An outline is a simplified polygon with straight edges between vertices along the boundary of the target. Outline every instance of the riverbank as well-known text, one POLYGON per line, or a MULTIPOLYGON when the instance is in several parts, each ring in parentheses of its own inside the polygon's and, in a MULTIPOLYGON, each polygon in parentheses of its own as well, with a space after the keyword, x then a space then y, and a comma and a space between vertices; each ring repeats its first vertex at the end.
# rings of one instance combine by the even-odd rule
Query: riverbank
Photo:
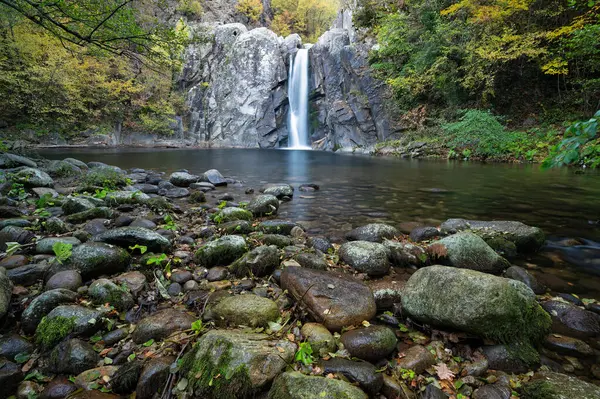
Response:
POLYGON ((542 230, 516 222, 482 222, 452 219, 436 227, 417 227, 406 235, 394 226, 382 223, 368 224, 345 232, 332 242, 329 237, 309 234, 300 222, 280 218, 288 205, 322 189, 317 185, 266 184, 252 187, 212 169, 198 175, 180 171, 169 174, 137 168, 123 169, 98 162, 85 163, 72 158, 54 161, 3 154, 0 158, 3 175, 0 241, 4 253, 0 262, 0 315, 4 321, 0 339, 0 357, 4 357, 0 388, 3 397, 89 397, 116 398, 135 392, 137 398, 193 396, 223 398, 262 396, 273 398, 328 397, 362 398, 379 395, 390 398, 440 397, 507 398, 540 398, 540 393, 567 397, 598 398, 600 374, 596 364, 600 327, 596 300, 581 301, 566 291, 546 288, 534 270, 510 265, 535 253, 545 241, 542 230))

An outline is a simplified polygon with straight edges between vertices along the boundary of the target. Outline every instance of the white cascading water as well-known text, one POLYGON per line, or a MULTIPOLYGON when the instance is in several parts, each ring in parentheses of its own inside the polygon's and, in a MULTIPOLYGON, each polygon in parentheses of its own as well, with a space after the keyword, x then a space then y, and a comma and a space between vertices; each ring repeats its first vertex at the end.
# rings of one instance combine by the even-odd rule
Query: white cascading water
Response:
POLYGON ((308 49, 299 49, 294 58, 290 58, 289 84, 288 91, 288 95, 290 106, 288 125, 289 129, 289 149, 311 149, 309 140, 308 129, 308 58, 308 49))

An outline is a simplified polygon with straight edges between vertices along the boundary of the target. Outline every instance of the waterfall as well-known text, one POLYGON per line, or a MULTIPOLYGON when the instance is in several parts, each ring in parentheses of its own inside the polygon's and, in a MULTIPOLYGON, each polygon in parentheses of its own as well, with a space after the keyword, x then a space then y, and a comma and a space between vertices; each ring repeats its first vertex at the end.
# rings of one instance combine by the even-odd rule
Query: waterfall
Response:
POLYGON ((290 106, 288 125, 289 131, 289 143, 288 147, 294 149, 310 149, 310 143, 308 129, 308 62, 308 49, 299 49, 294 59, 291 55, 290 63, 288 95, 290 106))

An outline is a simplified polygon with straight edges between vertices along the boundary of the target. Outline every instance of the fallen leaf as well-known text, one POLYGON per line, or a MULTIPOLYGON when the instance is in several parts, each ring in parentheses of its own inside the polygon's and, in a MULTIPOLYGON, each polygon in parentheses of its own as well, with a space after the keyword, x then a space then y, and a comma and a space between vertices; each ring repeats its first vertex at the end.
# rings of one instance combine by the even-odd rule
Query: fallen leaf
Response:
POLYGON ((294 334, 290 333, 288 334, 287 335, 287 339, 292 342, 295 342, 295 338, 294 334))
POLYGON ((284 353, 285 351, 283 348, 279 347, 277 347, 277 349, 280 353, 284 353))
POLYGON ((452 372, 447 366, 445 363, 440 363, 432 367, 436 370, 437 377, 438 376, 441 380, 445 380, 452 381, 455 375, 452 372))
POLYGON ((326 378, 333 379, 335 378, 334 374, 330 373, 326 375, 326 378))

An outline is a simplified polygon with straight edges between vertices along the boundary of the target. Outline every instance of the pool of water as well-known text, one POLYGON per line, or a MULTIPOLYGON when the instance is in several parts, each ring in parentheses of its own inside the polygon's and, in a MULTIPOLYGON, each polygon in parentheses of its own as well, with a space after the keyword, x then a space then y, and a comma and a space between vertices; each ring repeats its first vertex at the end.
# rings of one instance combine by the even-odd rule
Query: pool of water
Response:
MULTIPOLYGON (((264 183, 286 182, 296 186, 306 182, 320 185, 320 191, 306 193, 297 191, 292 201, 281 205, 280 216, 304 223, 310 233, 340 236, 352 228, 370 222, 386 222, 396 225, 409 222, 436 225, 447 219, 456 217, 487 220, 516 220, 542 228, 550 238, 579 237, 600 242, 600 174, 592 171, 577 175, 574 170, 563 169, 543 171, 536 165, 489 164, 452 161, 405 160, 394 158, 377 158, 360 155, 345 155, 314 151, 258 150, 248 149, 93 149, 43 149, 39 154, 52 159, 73 157, 86 161, 99 161, 125 168, 141 168, 169 172, 184 168, 193 173, 201 173, 210 168, 218 169, 222 174, 242 181, 245 187, 259 188, 264 183)), ((563 264, 553 254, 546 254, 547 267, 554 266, 561 278, 571 281, 580 280, 580 271, 563 264)), ((531 260, 527 266, 534 267, 541 260, 531 260)), ((595 288, 600 289, 600 280, 593 279, 595 288)))

